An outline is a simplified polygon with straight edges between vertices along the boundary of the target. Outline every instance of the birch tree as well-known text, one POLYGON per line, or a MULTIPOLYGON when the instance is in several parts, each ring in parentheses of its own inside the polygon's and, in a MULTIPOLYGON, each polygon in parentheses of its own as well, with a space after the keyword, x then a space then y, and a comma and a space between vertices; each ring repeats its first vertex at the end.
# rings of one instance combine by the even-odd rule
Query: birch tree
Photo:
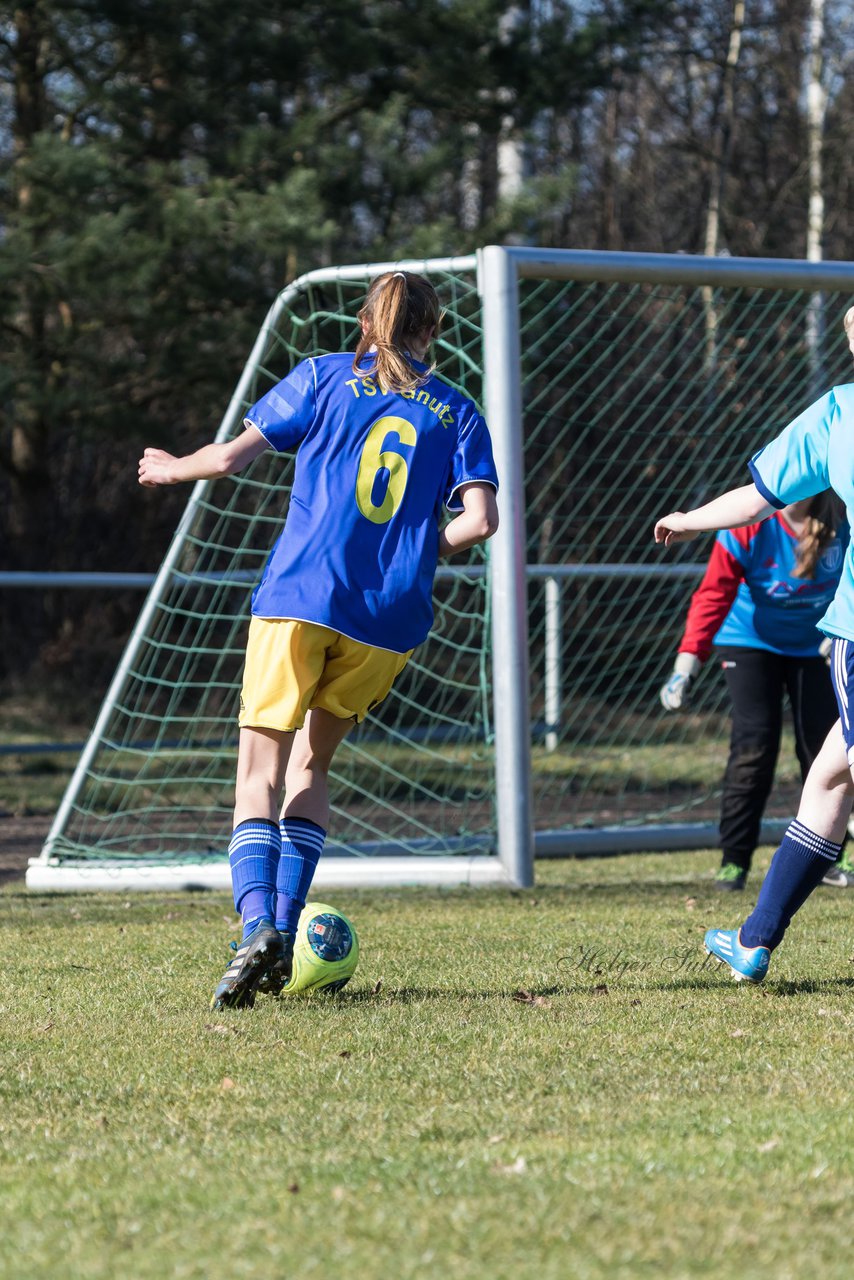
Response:
MULTIPOLYGON (((823 254, 824 214, 823 171, 823 143, 827 98, 823 80, 823 52, 825 0, 810 0, 810 8, 806 46, 806 98, 808 157, 808 204, 806 242, 806 256, 809 261, 821 261, 823 254)), ((824 298, 819 292, 811 295, 807 315, 806 340, 810 359, 811 379, 816 391, 821 381, 821 343, 824 326, 824 298)))

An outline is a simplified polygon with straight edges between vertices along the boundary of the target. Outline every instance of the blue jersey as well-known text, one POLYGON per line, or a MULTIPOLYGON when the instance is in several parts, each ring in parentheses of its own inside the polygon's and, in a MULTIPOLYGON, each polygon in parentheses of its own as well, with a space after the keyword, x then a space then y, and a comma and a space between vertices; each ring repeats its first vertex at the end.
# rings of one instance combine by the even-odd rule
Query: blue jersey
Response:
POLYGON ((761 648, 780 654, 801 657, 817 655, 821 638, 816 628, 831 602, 839 583, 847 535, 847 528, 825 547, 818 561, 813 578, 796 578, 798 537, 781 515, 756 525, 719 532, 717 542, 740 567, 743 575, 728 615, 713 639, 715 644, 761 648))
POLYGON ((432 374, 421 388, 402 393, 384 391, 375 378, 356 376, 352 356, 344 353, 306 359, 249 410, 244 422, 257 428, 276 451, 298 449, 286 526, 271 553, 251 604, 254 616, 316 622, 362 643, 404 653, 424 640, 432 624, 432 585, 437 561, 439 529, 443 511, 463 509, 457 490, 472 480, 498 486, 488 431, 473 403, 432 374))
MULTIPOLYGON (((854 515, 854 383, 837 386, 810 406, 771 443, 754 455, 749 464, 752 477, 760 492, 770 504, 779 508, 832 487, 846 505, 849 527, 854 515)), ((854 641, 854 547, 849 543, 844 559, 841 578, 835 597, 819 623, 820 629, 828 634, 854 641)))

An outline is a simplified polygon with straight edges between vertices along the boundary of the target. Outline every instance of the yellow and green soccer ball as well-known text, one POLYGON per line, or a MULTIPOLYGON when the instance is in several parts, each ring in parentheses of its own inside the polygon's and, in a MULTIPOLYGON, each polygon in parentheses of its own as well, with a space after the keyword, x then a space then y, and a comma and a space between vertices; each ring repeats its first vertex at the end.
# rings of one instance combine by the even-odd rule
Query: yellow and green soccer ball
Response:
POLYGON ((330 993, 338 991, 349 981, 356 969, 359 955, 358 937, 352 922, 334 907, 321 903, 308 903, 301 913, 295 938, 292 977, 282 990, 282 996, 298 995, 320 990, 330 993))

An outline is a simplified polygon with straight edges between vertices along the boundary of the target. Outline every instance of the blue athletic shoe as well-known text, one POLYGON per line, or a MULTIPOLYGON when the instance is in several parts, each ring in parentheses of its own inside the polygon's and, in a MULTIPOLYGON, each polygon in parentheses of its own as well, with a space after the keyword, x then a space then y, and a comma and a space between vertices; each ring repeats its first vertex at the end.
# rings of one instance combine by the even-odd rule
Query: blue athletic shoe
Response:
POLYGON ((706 952, 722 962, 728 965, 736 981, 746 981, 753 984, 760 984, 765 978, 770 960, 770 948, 760 946, 751 948, 743 946, 739 939, 739 930, 723 930, 709 929, 704 940, 706 952))

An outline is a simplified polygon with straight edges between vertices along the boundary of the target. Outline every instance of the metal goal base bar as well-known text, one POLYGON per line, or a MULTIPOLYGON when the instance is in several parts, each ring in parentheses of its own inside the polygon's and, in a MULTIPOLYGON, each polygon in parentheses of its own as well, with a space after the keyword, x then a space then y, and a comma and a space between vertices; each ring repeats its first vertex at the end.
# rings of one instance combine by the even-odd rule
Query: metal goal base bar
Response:
MULTIPOLYGON (((535 835, 535 853, 537 858, 588 857, 648 852, 671 852, 715 848, 719 846, 719 829, 715 823, 699 823, 657 824, 568 830, 538 831, 535 835)), ((767 819, 761 824, 760 843, 774 845, 779 843, 791 819, 767 819)))

